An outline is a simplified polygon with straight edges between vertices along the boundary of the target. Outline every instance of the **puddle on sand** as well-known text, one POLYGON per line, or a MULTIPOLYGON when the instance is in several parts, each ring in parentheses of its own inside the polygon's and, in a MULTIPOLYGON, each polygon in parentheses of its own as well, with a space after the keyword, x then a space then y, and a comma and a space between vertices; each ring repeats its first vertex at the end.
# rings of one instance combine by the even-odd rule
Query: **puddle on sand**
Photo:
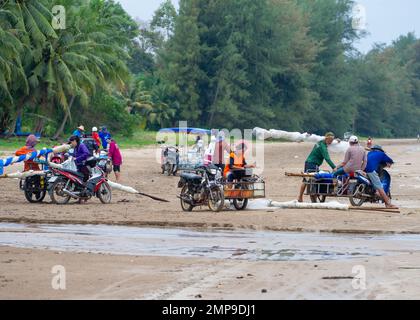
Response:
POLYGON ((420 251, 420 235, 387 235, 383 236, 301 233, 237 230, 232 231, 220 230, 206 230, 159 228, 146 228, 100 225, 31 225, 0 223, 0 245, 24 248, 44 249, 60 251, 102 253, 107 254, 149 256, 193 257, 247 260, 254 261, 258 260, 277 261, 304 261, 337 260, 399 254, 409 252, 420 251))

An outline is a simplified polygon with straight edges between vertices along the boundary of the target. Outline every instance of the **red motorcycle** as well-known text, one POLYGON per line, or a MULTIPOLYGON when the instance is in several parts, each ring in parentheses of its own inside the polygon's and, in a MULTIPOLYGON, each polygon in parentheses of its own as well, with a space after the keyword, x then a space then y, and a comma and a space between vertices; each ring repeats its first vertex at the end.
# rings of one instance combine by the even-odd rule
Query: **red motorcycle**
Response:
MULTIPOLYGON (((48 190, 53 203, 61 205, 66 204, 70 201, 71 198, 81 201, 83 200, 87 200, 95 196, 104 204, 110 204, 112 197, 111 189, 105 177, 105 173, 97 166, 97 160, 93 157, 86 160, 86 165, 90 172, 90 177, 88 181, 84 182, 84 177, 83 173, 68 168, 63 164, 61 168, 51 168, 53 175, 48 181, 48 190)), ((69 161, 73 161, 71 158, 69 161)))

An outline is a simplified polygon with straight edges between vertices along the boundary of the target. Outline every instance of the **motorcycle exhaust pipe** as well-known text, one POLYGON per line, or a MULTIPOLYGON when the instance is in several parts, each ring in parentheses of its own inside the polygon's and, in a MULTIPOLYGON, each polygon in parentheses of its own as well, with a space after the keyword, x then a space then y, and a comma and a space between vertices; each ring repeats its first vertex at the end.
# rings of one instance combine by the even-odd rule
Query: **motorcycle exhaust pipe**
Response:
POLYGON ((62 192, 69 196, 70 196, 75 199, 79 199, 81 197, 77 194, 72 192, 65 189, 63 189, 62 192))
POLYGON ((194 205, 194 200, 191 200, 191 199, 179 196, 176 197, 180 199, 181 199, 187 203, 191 205, 194 205))

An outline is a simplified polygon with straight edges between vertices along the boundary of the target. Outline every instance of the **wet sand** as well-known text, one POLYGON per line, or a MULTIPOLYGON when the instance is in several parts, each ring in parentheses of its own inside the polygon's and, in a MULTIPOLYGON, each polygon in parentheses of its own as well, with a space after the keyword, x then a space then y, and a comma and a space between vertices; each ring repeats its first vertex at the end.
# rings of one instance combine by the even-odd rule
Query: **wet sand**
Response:
POLYGON ((208 259, 110 255, 82 253, 78 254, 53 251, 20 249, 4 247, 0 247, 0 299, 192 299, 374 299, 418 299, 420 295, 419 283, 420 279, 420 253, 406 254, 395 257, 377 257, 359 260, 307 262, 256 262, 208 259), (66 290, 54 290, 51 284, 54 276, 51 272, 54 265, 63 265, 66 271, 66 290), (366 290, 353 288, 353 278, 359 275, 352 269, 357 265, 365 266, 366 273, 366 290))
MULTIPOLYGON (((43 250, 0 247, 0 298, 56 298, 73 299, 77 298, 170 299, 190 299, 199 294, 205 299, 296 299, 328 298, 339 299, 418 298, 420 293, 418 286, 420 255, 416 252, 390 257, 375 257, 365 260, 310 262, 259 262, 219 260, 195 258, 136 257, 80 253, 57 253, 43 250), (51 267, 57 264, 66 265, 68 285, 67 290, 61 292, 51 289, 51 267), (352 267, 359 262, 367 269, 367 290, 359 291, 352 288, 351 279, 337 279, 333 277, 352 277, 352 267)), ((159 203, 143 197, 114 192, 112 205, 103 206, 96 198, 85 205, 72 204, 65 206, 56 206, 48 203, 37 205, 27 203, 14 180, 2 180, 0 186, 0 222, 92 224, 181 227, 210 227, 241 228, 261 230, 353 233, 420 233, 420 177, 418 170, 420 163, 420 145, 412 140, 380 141, 397 164, 390 170, 393 180, 392 191, 395 202, 402 205, 401 214, 361 211, 354 212, 311 210, 282 210, 209 212, 206 208, 197 209, 190 213, 182 212, 177 197, 178 177, 168 177, 161 175, 159 166, 155 161, 155 149, 124 150, 123 183, 148 193, 170 199, 170 204, 159 203)), ((312 144, 282 143, 268 143, 266 147, 264 176, 266 180, 267 198, 278 201, 295 200, 300 183, 299 179, 285 177, 284 172, 301 172, 305 158, 312 148, 312 144)), ((332 154, 333 159, 338 163, 344 155, 332 154)), ((14 171, 22 168, 15 166, 14 171)))

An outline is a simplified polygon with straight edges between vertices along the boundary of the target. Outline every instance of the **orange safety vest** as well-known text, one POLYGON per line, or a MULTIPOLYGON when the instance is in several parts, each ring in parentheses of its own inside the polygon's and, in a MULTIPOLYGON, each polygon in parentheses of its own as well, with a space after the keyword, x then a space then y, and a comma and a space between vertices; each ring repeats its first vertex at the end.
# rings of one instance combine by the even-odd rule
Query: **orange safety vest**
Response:
POLYGON ((241 152, 239 156, 234 152, 231 152, 227 161, 227 163, 224 170, 224 176, 225 178, 230 170, 229 164, 230 166, 230 161, 233 157, 234 161, 234 166, 243 168, 245 165, 245 158, 243 153, 241 152))
MULTIPOLYGON (((30 161, 24 161, 24 171, 28 171, 32 170, 36 171, 40 171, 40 169, 39 165, 32 160, 28 160, 30 161)), ((33 149, 29 149, 26 145, 15 152, 15 155, 18 156, 25 155, 34 151, 33 149)))

